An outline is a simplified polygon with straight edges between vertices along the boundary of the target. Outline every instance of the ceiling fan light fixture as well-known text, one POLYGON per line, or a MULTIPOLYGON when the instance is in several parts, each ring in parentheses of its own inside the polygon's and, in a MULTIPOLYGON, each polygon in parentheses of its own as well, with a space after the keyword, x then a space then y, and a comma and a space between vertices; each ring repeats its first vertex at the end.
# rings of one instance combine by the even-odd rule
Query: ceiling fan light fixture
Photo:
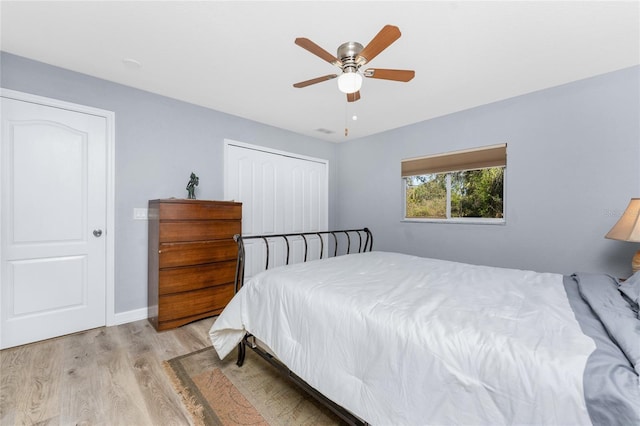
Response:
POLYGON ((363 78, 357 71, 353 70, 345 70, 345 72, 338 77, 338 87, 340 91, 347 94, 354 93, 359 91, 362 85, 363 78))

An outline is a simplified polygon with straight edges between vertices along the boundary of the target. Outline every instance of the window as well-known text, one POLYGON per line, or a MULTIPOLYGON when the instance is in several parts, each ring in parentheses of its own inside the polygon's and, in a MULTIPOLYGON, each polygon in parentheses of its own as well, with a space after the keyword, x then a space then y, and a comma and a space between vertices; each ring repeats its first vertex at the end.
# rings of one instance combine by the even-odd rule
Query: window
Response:
POLYGON ((405 193, 405 220, 442 220, 449 221, 504 222, 504 183, 506 163, 506 144, 409 159, 402 161, 402 175, 405 193))

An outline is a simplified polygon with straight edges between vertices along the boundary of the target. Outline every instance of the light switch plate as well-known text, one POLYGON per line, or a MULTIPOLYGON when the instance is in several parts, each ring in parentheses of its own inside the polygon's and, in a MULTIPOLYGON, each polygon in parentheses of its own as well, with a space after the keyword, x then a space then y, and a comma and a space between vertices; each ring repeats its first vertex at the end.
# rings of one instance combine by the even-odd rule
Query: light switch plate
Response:
POLYGON ((134 208, 133 217, 134 220, 148 220, 148 209, 146 208, 134 208))

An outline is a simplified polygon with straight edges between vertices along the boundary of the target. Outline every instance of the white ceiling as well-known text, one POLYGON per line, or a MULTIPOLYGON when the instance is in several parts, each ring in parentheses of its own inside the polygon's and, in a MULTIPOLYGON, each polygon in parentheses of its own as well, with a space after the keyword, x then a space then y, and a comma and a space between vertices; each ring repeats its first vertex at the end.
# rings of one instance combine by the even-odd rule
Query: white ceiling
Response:
POLYGON ((325 140, 342 142, 537 90, 640 64, 640 3, 636 1, 511 1, 413 1, 409 2, 351 1, 197 1, 1 1, 1 47, 4 51, 325 140), (415 69, 416 77, 409 83, 364 79, 360 101, 348 104, 334 80, 299 89, 291 87, 293 83, 340 71, 293 43, 296 37, 307 37, 334 55, 340 43, 356 40, 364 45, 386 24, 398 25, 403 36, 366 66, 377 68, 415 69), (137 68, 123 59, 133 59, 141 65, 137 68), (326 129, 334 132, 326 135, 316 129, 326 129), (345 123, 349 129, 349 137, 344 136, 345 123))

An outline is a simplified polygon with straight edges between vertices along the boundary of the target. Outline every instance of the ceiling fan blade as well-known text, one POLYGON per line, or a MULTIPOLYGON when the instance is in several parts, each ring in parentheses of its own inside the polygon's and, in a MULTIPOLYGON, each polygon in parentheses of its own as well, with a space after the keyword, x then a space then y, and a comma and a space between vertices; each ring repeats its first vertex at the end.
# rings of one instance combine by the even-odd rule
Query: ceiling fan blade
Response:
POLYGON ((382 29, 356 57, 356 62, 360 65, 364 65, 372 60, 380 53, 400 37, 401 33, 398 27, 390 25, 386 25, 382 29))
POLYGON ((380 69, 368 68, 363 73, 365 77, 398 81, 407 82, 413 79, 415 75, 415 71, 411 70, 380 69))
POLYGON ((335 74, 330 74, 324 76, 300 82, 293 84, 293 87, 300 88, 306 87, 310 85, 311 85, 336 78, 338 76, 335 74))
POLYGON ((330 63, 339 67, 342 67, 342 62, 337 58, 316 44, 312 41, 306 38, 296 38, 294 43, 305 49, 313 54, 330 63))
POLYGON ((347 101, 350 102, 354 102, 360 99, 360 92, 358 91, 356 92, 347 94, 347 101))

